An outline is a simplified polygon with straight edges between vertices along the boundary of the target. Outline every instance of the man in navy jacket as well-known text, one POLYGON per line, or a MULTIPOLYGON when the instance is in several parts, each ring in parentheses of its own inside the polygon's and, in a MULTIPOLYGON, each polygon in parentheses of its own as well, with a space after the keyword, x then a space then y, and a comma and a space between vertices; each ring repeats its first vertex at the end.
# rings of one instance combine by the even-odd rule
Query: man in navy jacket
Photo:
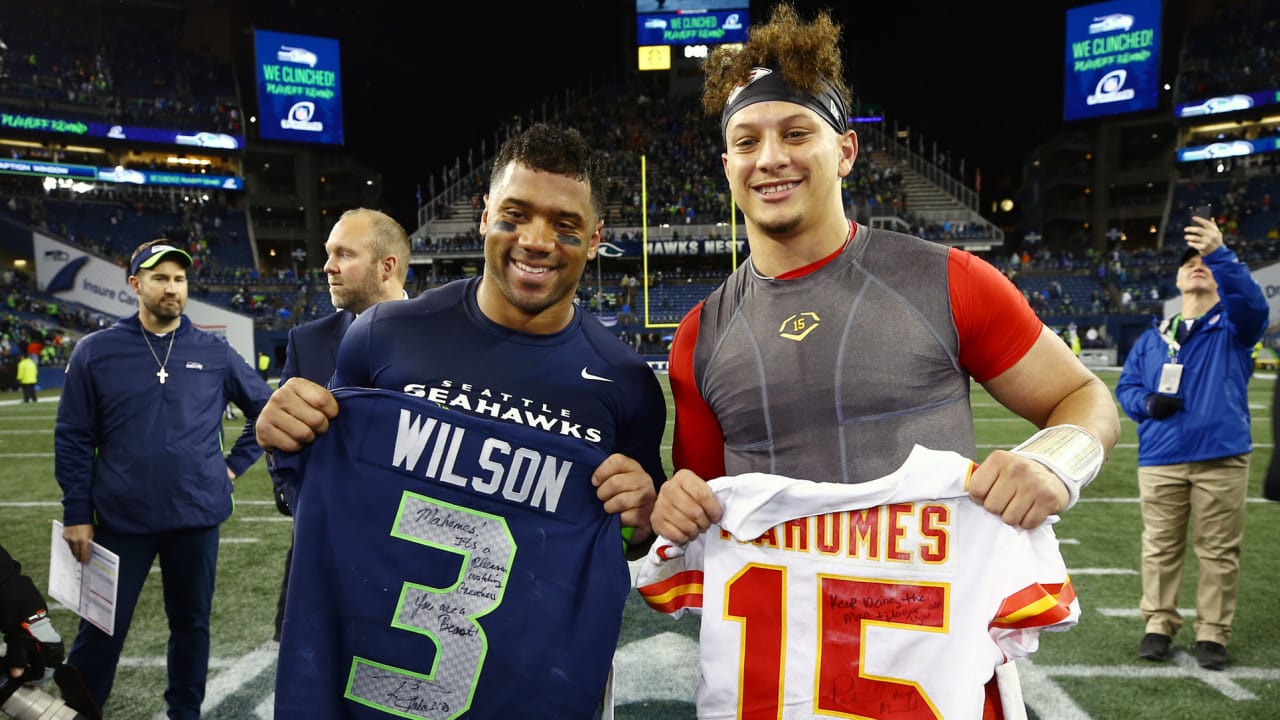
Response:
POLYGON ((210 646, 210 615, 214 590, 220 525, 233 511, 233 482, 263 454, 253 434, 254 423, 272 390, 256 371, 223 337, 196 328, 184 313, 188 295, 187 275, 192 257, 163 239, 141 244, 131 258, 128 283, 138 297, 138 312, 81 339, 70 357, 55 426, 55 476, 63 491, 64 539, 79 562, 89 562, 92 541, 119 555, 118 584, 113 635, 83 620, 66 662, 81 673, 97 706, 105 707, 138 599, 155 557, 159 556, 169 630, 166 701, 171 720, 198 719, 205 692, 210 646), (245 425, 229 454, 223 452, 223 408, 231 401, 244 411, 245 425))
POLYGON ((1250 416, 1247 387, 1253 369, 1252 348, 1266 329, 1270 309, 1259 285, 1233 251, 1223 245, 1223 236, 1212 219, 1193 217, 1184 232, 1189 248, 1184 252, 1175 282, 1181 294, 1180 312, 1144 332, 1127 355, 1115 392, 1123 411, 1138 424, 1138 480, 1143 519, 1141 566, 1143 593, 1140 608, 1146 627, 1138 655, 1146 660, 1163 661, 1170 659, 1173 639, 1183 623, 1176 604, 1183 572, 1188 520, 1194 524, 1193 547, 1199 563, 1195 632, 1197 662, 1206 669, 1222 670, 1230 663, 1226 651, 1234 618, 1251 450, 1250 416))
MULTIPOLYGON (((301 377, 324 386, 333 375, 340 341, 357 314, 382 301, 403 299, 409 265, 410 247, 406 231, 393 218, 377 210, 358 208, 344 212, 332 229, 325 245, 327 258, 323 268, 328 278, 330 298, 337 312, 297 326, 289 331, 285 360, 279 381, 282 386, 290 377, 301 377)), ((275 640, 280 638, 293 549, 292 543, 287 553, 275 621, 275 640)), ((290 515, 292 498, 281 489, 276 489, 276 506, 283 514, 290 515)))

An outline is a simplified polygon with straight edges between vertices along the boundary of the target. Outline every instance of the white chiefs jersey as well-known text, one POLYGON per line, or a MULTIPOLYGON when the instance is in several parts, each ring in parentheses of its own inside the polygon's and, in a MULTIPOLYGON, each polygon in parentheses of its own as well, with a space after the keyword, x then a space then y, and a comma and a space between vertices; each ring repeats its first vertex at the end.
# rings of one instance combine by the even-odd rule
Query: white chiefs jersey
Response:
POLYGON ((863 484, 825 483, 754 472, 709 481, 723 508, 722 520, 682 548, 658 537, 637 574, 637 588, 651 608, 678 617, 687 612, 701 614, 700 645, 701 678, 695 699, 698 718, 971 718, 982 717, 984 686, 998 665, 1036 651, 1040 630, 1066 630, 1077 624, 1080 610, 1050 523, 1030 531, 1009 526, 967 496, 966 483, 976 464, 958 453, 915 447, 905 463, 894 473, 863 484))

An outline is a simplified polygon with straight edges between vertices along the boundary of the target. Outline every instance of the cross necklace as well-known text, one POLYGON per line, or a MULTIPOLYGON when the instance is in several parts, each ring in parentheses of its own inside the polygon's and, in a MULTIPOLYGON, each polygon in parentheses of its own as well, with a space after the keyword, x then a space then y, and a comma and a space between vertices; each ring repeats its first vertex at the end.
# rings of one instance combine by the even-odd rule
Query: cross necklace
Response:
POLYGON ((176 333, 176 329, 170 332, 170 342, 164 359, 162 362, 151 344, 147 336, 148 334, 144 327, 141 330, 148 348, 160 369, 155 374, 159 379, 159 383, 163 385, 169 375, 165 369, 171 353, 176 333))

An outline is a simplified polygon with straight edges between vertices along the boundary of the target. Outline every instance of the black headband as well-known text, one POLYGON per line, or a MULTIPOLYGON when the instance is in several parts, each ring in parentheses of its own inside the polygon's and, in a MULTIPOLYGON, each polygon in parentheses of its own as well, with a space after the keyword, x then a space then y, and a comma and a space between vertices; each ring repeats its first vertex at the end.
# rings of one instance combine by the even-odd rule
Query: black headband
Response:
POLYGON ((747 84, 738 86, 731 92, 723 112, 721 121, 722 135, 726 133, 730 117, 743 108, 759 102, 770 101, 785 101, 803 106, 812 110, 842 135, 849 130, 848 115, 843 98, 831 82, 822 80, 822 91, 816 93, 796 88, 785 81, 780 73, 768 68, 755 67, 747 84))

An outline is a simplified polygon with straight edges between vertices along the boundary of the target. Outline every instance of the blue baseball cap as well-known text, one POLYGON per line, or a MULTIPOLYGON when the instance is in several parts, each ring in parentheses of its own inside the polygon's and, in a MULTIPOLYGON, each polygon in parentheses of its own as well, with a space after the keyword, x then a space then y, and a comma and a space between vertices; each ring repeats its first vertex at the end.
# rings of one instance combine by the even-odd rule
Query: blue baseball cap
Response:
POLYGON ((133 258, 130 269, 130 276, 137 275, 141 269, 150 269, 167 257, 178 262, 185 268, 192 266, 192 258, 186 251, 168 244, 157 244, 144 249, 133 258))

